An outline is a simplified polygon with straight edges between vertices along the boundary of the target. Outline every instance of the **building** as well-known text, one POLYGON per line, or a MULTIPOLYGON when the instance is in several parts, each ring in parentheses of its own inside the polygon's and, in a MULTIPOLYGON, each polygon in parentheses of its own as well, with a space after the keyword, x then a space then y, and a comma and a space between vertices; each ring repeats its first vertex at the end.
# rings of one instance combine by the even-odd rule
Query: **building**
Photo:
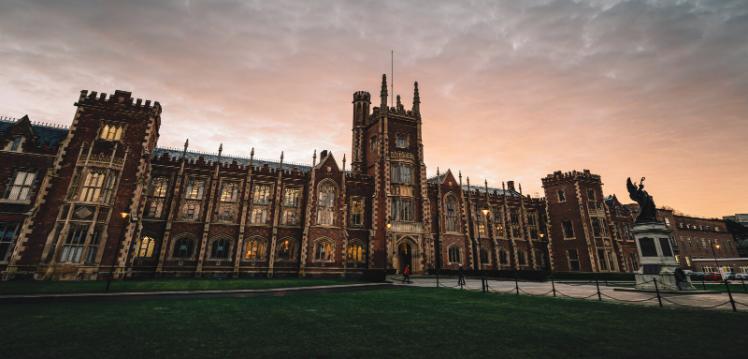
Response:
POLYGON ((557 171, 542 179, 547 206, 547 226, 550 237, 549 252, 552 266, 555 271, 614 272, 625 270, 626 266, 623 260, 622 239, 615 230, 609 209, 605 204, 600 175, 592 174, 589 170, 565 172, 557 171))
POLYGON ((398 95, 395 106, 389 107, 386 79, 383 75, 378 107, 371 107, 371 95, 363 90, 353 94, 352 145, 349 170, 345 155, 339 160, 330 151, 313 152, 310 165, 285 163, 282 152, 276 161, 246 158, 224 155, 221 147, 216 155, 190 151, 188 142, 180 149, 158 147, 162 108, 158 102, 135 100, 129 92, 117 91, 111 95, 82 91, 75 105, 77 110, 69 129, 33 123, 26 117, 16 121, 0 121, 0 160, 10 165, 3 167, 0 207, 0 266, 4 278, 73 279, 107 278, 111 272, 117 277, 192 276, 358 275, 399 270, 408 264, 416 274, 440 268, 544 270, 549 267, 544 199, 525 196, 509 181, 506 188, 477 188, 454 178, 451 171, 427 179, 421 131, 420 97, 415 83, 412 106, 406 110, 398 95))

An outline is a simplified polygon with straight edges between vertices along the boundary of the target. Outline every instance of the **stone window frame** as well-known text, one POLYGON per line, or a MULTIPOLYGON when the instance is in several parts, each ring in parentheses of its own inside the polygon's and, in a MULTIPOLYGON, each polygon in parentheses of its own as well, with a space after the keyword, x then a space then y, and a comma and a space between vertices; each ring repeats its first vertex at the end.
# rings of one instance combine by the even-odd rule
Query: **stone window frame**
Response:
POLYGON ((582 271, 580 259, 578 250, 576 248, 566 249, 565 253, 567 261, 568 269, 571 272, 580 272, 582 271), (577 268, 578 269, 574 270, 572 265, 572 261, 576 262, 577 268), (572 259, 570 255, 573 252, 574 253, 576 258, 572 259))
POLYGON ((491 265, 492 263, 492 257, 490 251, 486 248, 482 246, 479 250, 479 261, 481 265, 491 265), (484 257, 484 253, 485 255, 486 260, 487 259, 485 262, 483 261, 484 257))
POLYGON ((364 197, 360 196, 351 196, 350 200, 350 204, 349 223, 351 227, 363 227, 365 222, 365 201, 364 197), (355 215, 359 214, 358 223, 354 221, 355 215), (356 207, 354 204, 357 200, 360 206, 356 207), (358 208, 359 212, 357 213, 353 211, 358 208))
POLYGON ((463 251, 462 247, 458 244, 453 244, 447 247, 447 254, 448 264, 452 265, 453 264, 459 265, 463 265, 464 261, 463 255, 463 251), (458 261, 456 262, 453 261, 453 250, 455 250, 458 252, 456 254, 458 261))
POLYGON ((325 178, 318 183, 316 190, 315 224, 319 226, 325 226, 332 227, 336 225, 337 221, 337 215, 339 192, 338 184, 329 178, 325 178), (332 188, 332 198, 326 197, 325 199, 330 203, 323 203, 322 192, 323 186, 330 186, 327 188, 332 188), (329 214, 329 222, 321 220, 328 217, 329 214), (322 212, 323 208, 325 212, 322 212))
POLYGON ((250 209, 248 212, 249 217, 248 220, 248 224, 255 226, 270 226, 272 218, 271 208, 273 201, 273 196, 275 183, 269 182, 259 181, 254 183, 253 182, 251 195, 250 199, 251 203, 250 209), (262 221, 257 221, 258 213, 263 213, 262 221), (259 192, 259 188, 263 188, 263 192, 259 192))
POLYGON ((175 236, 171 243, 169 250, 169 258, 173 260, 193 260, 196 258, 197 252, 198 239, 194 235, 190 233, 182 233, 176 236, 175 236), (188 240, 192 241, 192 246, 190 255, 183 257, 179 256, 175 256, 176 244, 183 240, 188 240))
POLYGON ((328 237, 319 237, 313 241, 312 250, 313 248, 313 262, 320 263, 334 263, 337 250, 336 242, 328 237), (325 244, 330 246, 329 248, 331 252, 322 252, 325 254, 325 258, 320 258, 319 256, 320 252, 318 248, 321 246, 326 246, 322 248, 328 248, 325 244))
POLYGON ((563 220, 561 221, 561 225, 562 235, 564 240, 575 240, 576 238, 576 232, 574 228, 574 224, 572 220, 563 220), (565 224, 567 222, 568 222, 570 226, 568 227, 571 228, 572 235, 571 237, 567 236, 565 224))
POLYGON ((274 254, 277 262, 292 262, 296 260, 299 254, 299 245, 300 241, 290 236, 279 239, 277 247, 274 254), (280 251, 283 249, 283 245, 287 240, 291 247, 289 247, 291 254, 288 258, 280 258, 280 251))
POLYGON ((444 195, 444 210, 445 232, 448 233, 461 234, 461 225, 460 206, 456 196, 453 192, 449 192, 444 195), (454 204, 453 212, 453 216, 448 216, 449 210, 449 205, 451 199, 454 204), (451 228, 450 221, 453 220, 453 224, 455 228, 451 228))
POLYGON ((245 240, 241 259, 242 261, 255 263, 258 262, 262 262, 267 260, 267 254, 269 241, 265 238, 258 235, 254 235, 245 240), (248 258, 248 251, 253 243, 256 243, 255 250, 254 258, 248 258))
POLYGON ((564 203, 568 200, 567 199, 565 191, 566 190, 560 189, 556 191, 556 196, 558 203, 564 203))
POLYGON ((281 215, 281 225, 290 226, 298 226, 302 225, 300 212, 303 195, 303 187, 293 185, 284 186, 283 190, 281 208, 282 208, 281 215), (289 196, 289 190, 298 191, 297 196, 289 196), (295 223, 289 221, 289 213, 292 213, 295 219, 295 223), (296 200, 292 201, 289 201, 289 197, 296 200))
POLYGON ((208 258, 212 260, 221 260, 223 261, 232 259, 233 239, 227 236, 217 236, 210 239, 207 244, 208 258), (214 251, 214 247, 218 241, 224 241, 226 244, 225 253, 225 257, 216 257, 214 251))
POLYGON ((355 239, 350 241, 346 249, 346 260, 348 263, 357 264, 355 265, 366 263, 366 247, 363 241, 358 239, 355 239), (361 258, 355 261, 350 259, 355 255, 351 253, 353 248, 357 246, 361 248, 359 254, 361 258))
POLYGON ((100 123, 100 126, 97 132, 97 139, 105 141, 116 142, 121 142, 125 135, 127 128, 127 122, 117 121, 102 120, 100 123))
POLYGON ((10 141, 8 141, 2 149, 2 151, 10 152, 23 153, 23 146, 26 141, 26 137, 22 135, 16 135, 11 137, 10 141))
POLYGON ((5 192, 1 202, 26 203, 30 203, 35 193, 35 189, 38 178, 39 171, 31 168, 15 168, 13 174, 9 179, 5 192), (17 183, 20 174, 24 174, 21 183, 17 183), (14 191, 17 187, 18 189, 14 196, 14 191), (25 192, 23 198, 19 197, 25 192))
POLYGON ((4 263, 8 262, 13 252, 18 236, 20 232, 21 224, 20 222, 0 222, 0 249, 4 251, 4 253, 0 251, 0 263, 4 263))
POLYGON ((395 134, 395 148, 402 149, 408 149, 410 146, 410 137, 407 133, 399 132, 395 134))
POLYGON ((138 258, 153 258, 154 253, 156 253, 156 244, 157 240, 152 236, 146 234, 141 237, 138 241, 137 248, 135 255, 138 258))
POLYGON ((144 212, 144 216, 147 218, 153 218, 157 219, 163 217, 165 208, 166 198, 169 192, 169 184, 170 180, 168 176, 157 176, 152 178, 144 212), (155 214, 153 208, 156 207, 155 214))

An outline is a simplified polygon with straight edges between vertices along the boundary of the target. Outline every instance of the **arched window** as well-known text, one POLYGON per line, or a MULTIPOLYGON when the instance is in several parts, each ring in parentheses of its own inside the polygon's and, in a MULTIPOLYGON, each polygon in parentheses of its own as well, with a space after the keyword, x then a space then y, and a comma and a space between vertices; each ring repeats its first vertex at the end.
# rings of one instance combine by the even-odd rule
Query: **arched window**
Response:
POLYGON ((295 259, 296 255, 296 240, 289 238, 285 238, 278 243, 277 254, 277 259, 280 261, 289 261, 295 259))
POLYGON ((355 241, 350 243, 347 249, 347 253, 346 255, 348 262, 355 263, 363 263, 365 259, 364 258, 364 248, 361 242, 355 241))
POLYGON ((230 243, 228 239, 223 238, 219 239, 213 241, 211 247, 211 258, 220 259, 225 259, 229 257, 230 243))
POLYGON ((320 183, 318 190, 317 224, 324 225, 334 225, 335 211, 336 189, 335 184, 330 181, 324 181, 320 183))
POLYGON ((144 236, 140 241, 137 253, 137 257, 152 257, 154 252, 155 246, 155 239, 148 236, 144 236))
POLYGON ((266 247, 266 240, 259 238, 250 239, 245 245, 244 256, 244 260, 255 261, 260 261, 265 259, 266 247))
POLYGON ((172 256, 175 258, 190 258, 193 256, 194 248, 194 240, 188 237, 184 237, 177 240, 176 241, 173 248, 173 252, 172 256))
POLYGON ((316 241, 314 247, 314 260, 322 262, 333 262, 335 259, 335 245, 333 241, 327 238, 323 238, 316 241))
POLYGON ((445 197, 445 218, 446 224, 445 228, 447 232, 460 232, 459 226, 458 211, 457 201, 454 195, 450 194, 445 197))
POLYGON ((458 246, 455 245, 448 248, 448 255, 449 263, 454 264, 460 264, 462 263, 462 259, 461 250, 458 246))

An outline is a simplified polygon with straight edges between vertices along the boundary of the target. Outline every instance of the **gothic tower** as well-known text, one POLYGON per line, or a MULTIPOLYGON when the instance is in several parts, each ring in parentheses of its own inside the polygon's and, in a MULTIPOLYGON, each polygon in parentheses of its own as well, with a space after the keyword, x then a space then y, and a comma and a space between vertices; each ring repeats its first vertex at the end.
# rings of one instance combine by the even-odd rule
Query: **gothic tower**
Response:
POLYGON ((420 99, 416 82, 414 87, 413 104, 411 110, 406 110, 398 95, 395 107, 388 106, 388 95, 386 74, 382 78, 379 106, 373 108, 372 114, 368 114, 369 94, 364 92, 357 92, 354 96, 354 156, 361 152, 361 158, 353 157, 361 170, 374 178, 375 184, 372 211, 372 230, 374 234, 370 250, 371 255, 370 268, 376 270, 392 270, 399 271, 408 264, 414 272, 423 272, 433 266, 433 251, 426 180, 426 169, 424 161, 421 128, 420 99))

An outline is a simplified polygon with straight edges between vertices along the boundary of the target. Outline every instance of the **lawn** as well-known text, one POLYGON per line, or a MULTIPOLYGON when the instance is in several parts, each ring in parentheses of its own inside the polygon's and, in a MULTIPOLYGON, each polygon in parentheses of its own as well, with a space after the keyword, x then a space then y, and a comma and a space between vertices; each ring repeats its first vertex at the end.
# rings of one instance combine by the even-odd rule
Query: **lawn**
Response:
POLYGON ((0 307, 4 330, 0 340, 3 358, 57 357, 62 358, 96 357, 120 358, 347 357, 479 357, 552 358, 571 357, 642 358, 661 357, 665 358, 746 357, 741 338, 748 314, 723 312, 674 310, 539 297, 485 294, 478 292, 428 288, 393 288, 341 293, 315 293, 244 298, 200 299, 155 299, 124 301, 67 302, 56 304, 7 304, 0 307))
MULTIPOLYGON (((304 279, 292 278, 264 279, 260 278, 254 279, 192 279, 134 280, 123 280, 112 281, 110 291, 116 292, 135 291, 192 290, 237 289, 261 289, 291 287, 325 285, 355 283, 341 279, 304 279)), ((106 281, 10 281, 0 282, 0 294, 26 294, 49 293, 63 293, 104 292, 106 287, 106 281)))

